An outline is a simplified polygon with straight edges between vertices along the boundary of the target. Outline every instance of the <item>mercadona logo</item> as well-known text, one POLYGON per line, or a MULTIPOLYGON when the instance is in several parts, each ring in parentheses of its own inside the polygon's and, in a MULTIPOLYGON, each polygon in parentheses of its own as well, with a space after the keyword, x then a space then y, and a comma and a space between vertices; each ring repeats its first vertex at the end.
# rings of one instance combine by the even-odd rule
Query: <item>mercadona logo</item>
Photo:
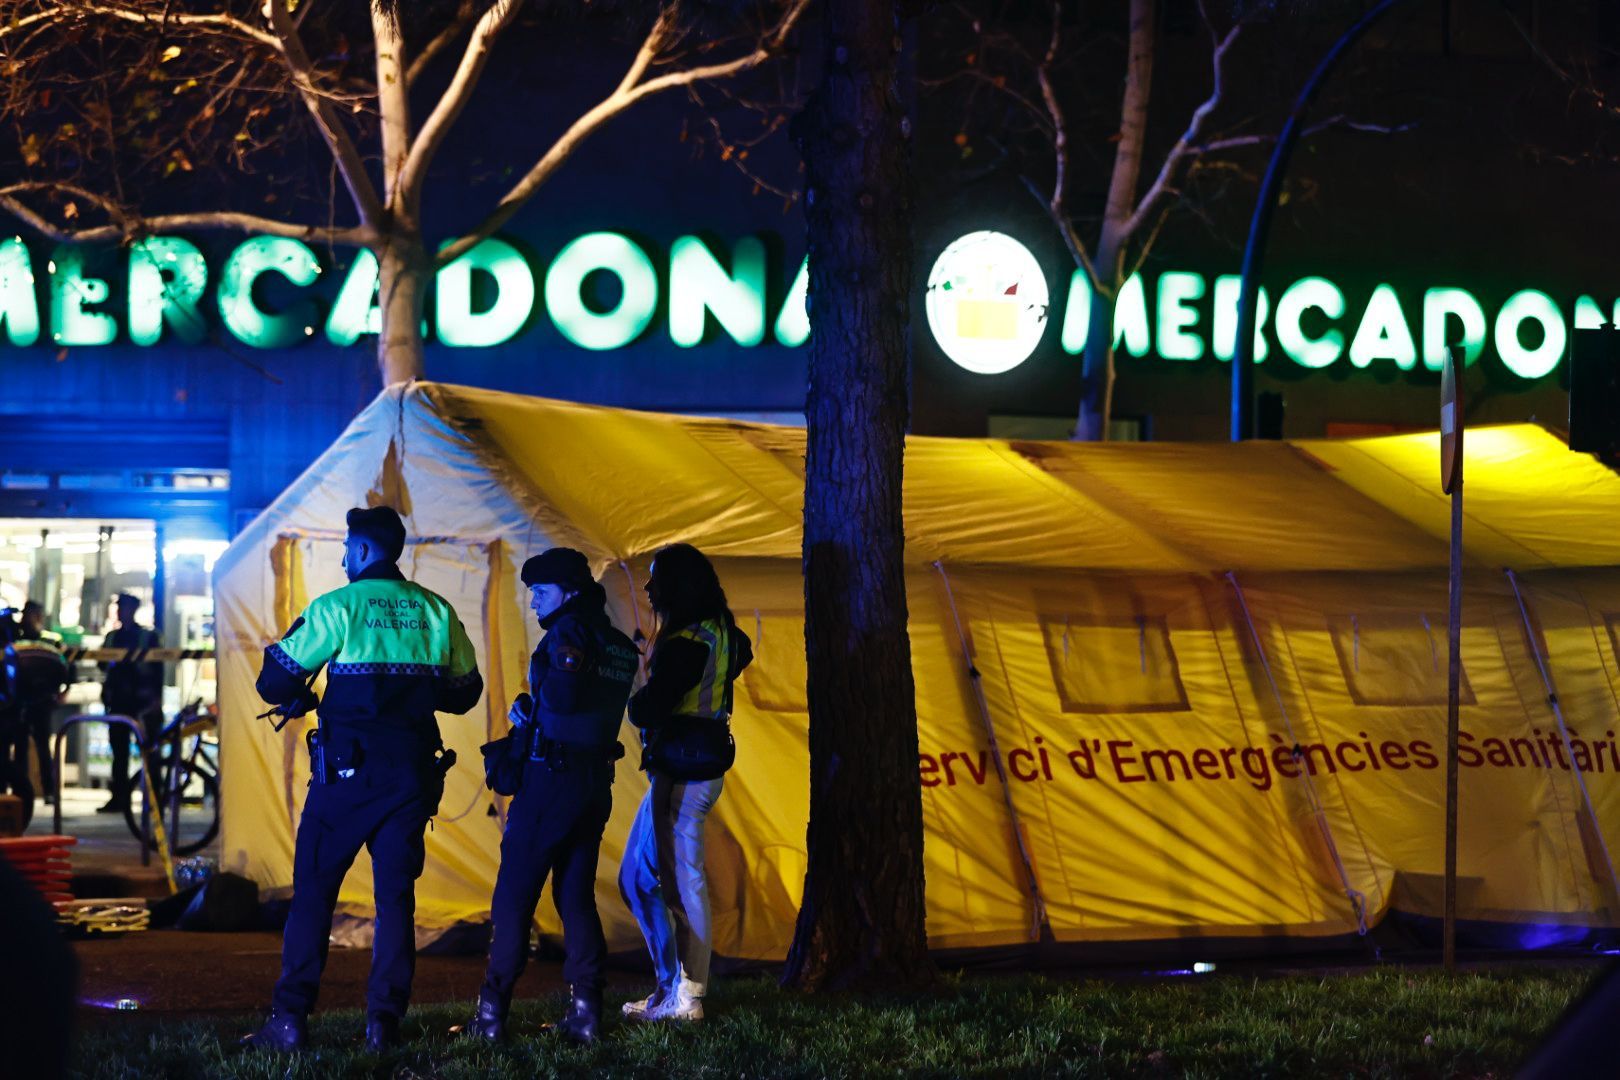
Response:
POLYGON ((980 374, 998 374, 1015 368, 1030 356, 1042 338, 1048 317, 1049 295, 1045 275, 1031 252, 1014 238, 995 231, 977 231, 961 237, 947 246, 934 263, 926 285, 925 310, 930 329, 941 350, 957 365, 980 374))

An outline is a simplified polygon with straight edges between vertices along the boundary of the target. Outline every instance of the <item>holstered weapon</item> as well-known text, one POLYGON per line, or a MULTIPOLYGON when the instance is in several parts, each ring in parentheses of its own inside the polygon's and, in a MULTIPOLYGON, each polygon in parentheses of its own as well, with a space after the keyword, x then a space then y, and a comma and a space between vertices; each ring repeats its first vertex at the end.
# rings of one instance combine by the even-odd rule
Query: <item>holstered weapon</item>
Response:
POLYGON ((305 735, 310 757, 310 772, 312 781, 324 785, 335 781, 336 777, 327 758, 327 745, 318 726, 309 730, 305 735))

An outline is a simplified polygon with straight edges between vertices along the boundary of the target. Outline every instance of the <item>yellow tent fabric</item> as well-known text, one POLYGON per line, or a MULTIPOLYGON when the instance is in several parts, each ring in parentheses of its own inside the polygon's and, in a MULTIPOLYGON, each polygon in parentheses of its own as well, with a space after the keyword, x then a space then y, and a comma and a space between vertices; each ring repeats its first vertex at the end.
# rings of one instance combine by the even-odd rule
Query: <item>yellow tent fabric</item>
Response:
MULTIPOLYGON (((930 943, 940 947, 1004 946, 1042 937, 1079 942, 1337 935, 1374 924, 1392 909, 1437 914, 1443 854, 1447 507, 1439 492, 1436 435, 1225 445, 1102 445, 910 438, 905 483, 910 635, 917 689, 930 943)), ((477 646, 489 693, 472 715, 440 718, 445 738, 465 762, 452 773, 418 892, 418 921, 427 926, 486 917, 505 804, 481 786, 477 746, 501 732, 537 636, 516 575, 524 557, 558 543, 590 555, 622 628, 651 628, 639 587, 659 546, 686 540, 710 553, 759 658, 740 680, 733 725, 740 752, 708 831, 718 950, 735 957, 781 958, 790 940, 802 883, 808 798, 800 543, 804 443, 802 430, 600 408, 427 382, 386 390, 321 458, 236 540, 216 569, 224 768, 224 865, 273 889, 290 884, 293 830, 308 778, 300 723, 273 734, 252 689, 262 651, 315 595, 340 585, 339 546, 348 506, 386 502, 402 510, 412 537, 402 569, 455 604, 477 646)), ((1614 628, 1620 620, 1620 478, 1537 426, 1507 426, 1468 433, 1460 914, 1532 926, 1611 927, 1620 919, 1611 852, 1620 837, 1620 669, 1614 628)), ((616 893, 615 870, 644 779, 621 767, 597 895, 612 946, 633 949, 640 938, 616 893)), ((362 858, 343 887, 346 906, 369 911, 369 870, 362 858)), ((557 932, 556 913, 542 903, 541 928, 557 932)))

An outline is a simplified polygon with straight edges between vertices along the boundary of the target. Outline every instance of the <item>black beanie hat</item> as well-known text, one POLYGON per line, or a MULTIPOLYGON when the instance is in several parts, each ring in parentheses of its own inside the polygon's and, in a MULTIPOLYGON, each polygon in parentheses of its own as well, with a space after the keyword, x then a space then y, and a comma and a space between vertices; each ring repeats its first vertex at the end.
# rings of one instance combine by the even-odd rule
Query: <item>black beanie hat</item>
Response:
POLYGON ((346 519, 349 532, 353 537, 367 541, 381 550, 389 561, 397 562, 403 553, 406 533, 402 520, 395 510, 387 506, 377 506, 370 508, 354 508, 348 511, 346 519))
POLYGON ((528 559, 523 565, 521 572, 521 581, 527 586, 546 584, 556 585, 568 591, 578 591, 594 580, 588 560, 584 554, 574 549, 556 546, 528 559))

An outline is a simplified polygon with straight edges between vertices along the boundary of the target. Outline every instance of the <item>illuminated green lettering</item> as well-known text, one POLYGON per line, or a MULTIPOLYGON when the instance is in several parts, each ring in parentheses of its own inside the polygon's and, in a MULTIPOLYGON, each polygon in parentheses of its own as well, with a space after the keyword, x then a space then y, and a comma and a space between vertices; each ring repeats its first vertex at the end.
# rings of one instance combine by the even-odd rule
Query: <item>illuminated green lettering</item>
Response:
MULTIPOLYGON (((1216 279, 1213 296, 1212 343, 1216 358, 1229 363, 1234 356, 1238 319, 1238 308, 1241 292, 1241 277, 1237 275, 1224 275, 1216 279)), ((1253 349, 1254 363, 1261 363, 1268 354, 1268 344, 1263 333, 1269 314, 1269 296, 1263 285, 1257 291, 1256 313, 1253 349)))
POLYGON ((1116 298, 1113 318, 1114 346, 1117 350, 1123 340, 1127 352, 1136 357, 1144 357, 1150 350, 1152 346, 1144 285, 1139 274, 1133 274, 1121 288, 1116 298))
POLYGON ((1574 324, 1577 329, 1597 329, 1612 325, 1620 325, 1620 298, 1614 302, 1612 319, 1606 318, 1598 302, 1590 296, 1582 295, 1577 298, 1575 306, 1574 324))
POLYGON ((1464 351, 1464 367, 1472 365, 1484 349, 1487 325, 1483 308, 1472 294, 1460 288, 1439 287, 1426 290, 1423 303, 1423 356, 1425 367, 1431 370, 1441 370, 1444 365, 1448 318, 1455 318, 1462 323, 1461 345, 1464 351))
POLYGON ((138 346, 152 346, 160 340, 165 323, 186 344, 197 344, 205 339, 207 327, 197 305, 206 290, 208 269, 205 257, 195 245, 177 237, 153 236, 134 243, 130 250, 128 277, 128 332, 131 340, 138 346))
POLYGON ((1081 353, 1084 349, 1089 330, 1092 298, 1091 280, 1085 271, 1077 268, 1071 275, 1070 285, 1061 333, 1061 344, 1065 351, 1072 355, 1081 353))
POLYGON ((1163 359, 1177 361, 1197 361, 1205 355, 1205 341, 1187 329, 1197 323, 1198 314, 1191 304, 1204 296, 1206 288, 1204 278, 1196 273, 1170 271, 1161 274, 1158 280, 1157 311, 1157 352, 1163 359))
POLYGON ((99 346, 111 343, 116 337, 116 323, 112 316, 99 312, 86 311, 85 306, 105 303, 111 291, 106 280, 84 276, 83 252, 76 247, 64 245, 56 249, 50 262, 53 341, 64 346, 99 346))
POLYGON ((518 333, 532 313, 535 297, 535 281, 527 262, 515 247, 500 239, 488 238, 437 272, 435 303, 437 336, 446 346, 485 347, 501 344, 518 333), (496 292, 494 301, 486 311, 472 311, 474 271, 487 272, 494 280, 496 292))
POLYGON ((1349 350, 1352 364, 1363 369, 1376 360, 1391 360, 1404 371, 1416 367, 1416 346, 1393 286, 1382 284, 1376 287, 1364 311, 1349 350))
POLYGON ((325 335, 331 343, 344 347, 352 345, 364 334, 381 334, 382 313, 377 302, 379 279, 379 265, 375 255, 369 248, 361 248, 357 252, 329 313, 325 327, 325 335))
POLYGON ((1544 293, 1533 289, 1525 289, 1513 295, 1498 312, 1494 329, 1494 339, 1497 352, 1506 367, 1521 378, 1535 380, 1555 370, 1564 353, 1567 342, 1567 330, 1562 313, 1555 302, 1544 293), (1534 349, 1523 346, 1519 332, 1522 324, 1530 319, 1539 322, 1543 330, 1543 341, 1534 349))
POLYGON ((7 338, 12 345, 20 347, 32 345, 39 339, 40 319, 30 254, 20 237, 0 242, 0 324, 4 325, 7 338))
POLYGON ((321 271, 314 252, 300 240, 283 237, 259 236, 243 242, 229 256, 222 271, 217 297, 221 317, 226 326, 237 339, 253 347, 272 348, 291 346, 312 334, 316 312, 312 301, 303 301, 280 313, 264 312, 253 297, 254 286, 259 276, 267 272, 279 273, 295 286, 304 287, 314 284, 321 271))
POLYGON ((809 338, 810 328, 808 316, 808 255, 801 263, 787 294, 775 324, 774 332, 777 342, 788 347, 801 346, 809 338))
POLYGON ((681 236, 671 246, 669 289, 669 330, 672 341, 680 347, 691 347, 702 343, 708 313, 712 313, 719 324, 740 346, 755 346, 763 340, 765 324, 766 251, 763 242, 754 237, 743 237, 735 243, 732 254, 732 270, 729 274, 703 240, 695 236, 681 236))
POLYGON ((618 233, 598 232, 580 236, 562 248, 547 274, 544 289, 545 303, 555 326, 568 340, 581 347, 598 351, 626 346, 646 329, 655 311, 659 292, 655 268, 643 250, 628 238, 618 233), (621 298, 613 310, 598 313, 585 304, 581 291, 586 278, 598 270, 614 274, 620 280, 621 298))
POLYGON ((1346 309, 1345 295, 1335 284, 1321 277, 1306 277, 1296 281, 1285 290, 1279 299, 1275 324, 1278 341, 1284 353, 1300 366, 1311 369, 1325 368, 1337 361, 1344 351, 1344 335, 1340 329, 1330 328, 1313 338, 1305 333, 1300 323, 1305 309, 1316 308, 1329 319, 1342 319, 1346 309))

